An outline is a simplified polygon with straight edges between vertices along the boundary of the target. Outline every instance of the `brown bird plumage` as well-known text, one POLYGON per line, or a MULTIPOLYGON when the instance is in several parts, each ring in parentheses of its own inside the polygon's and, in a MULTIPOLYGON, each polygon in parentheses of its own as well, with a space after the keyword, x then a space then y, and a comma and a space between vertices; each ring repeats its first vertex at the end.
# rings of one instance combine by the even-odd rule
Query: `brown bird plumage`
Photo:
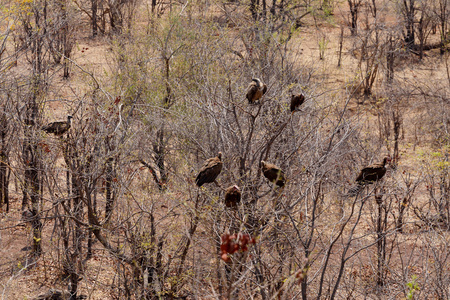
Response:
POLYGON ((365 184, 370 184, 375 182, 381 179, 385 175, 386 171, 386 165, 389 160, 390 162, 390 157, 385 157, 381 163, 375 163, 364 168, 360 172, 356 179, 357 184, 349 189, 348 195, 353 196, 357 195, 363 188, 365 184))
POLYGON ((267 90, 267 86, 261 82, 261 80, 257 78, 254 78, 249 85, 247 91, 246 97, 251 105, 252 104, 253 104, 260 99, 265 94, 267 90))
POLYGON ((296 94, 298 95, 293 95, 291 96, 290 111, 293 112, 304 103, 305 99, 304 95, 302 94, 296 94))
POLYGON ((386 172, 386 168, 385 166, 389 159, 388 157, 385 157, 381 163, 375 163, 366 167, 362 169, 360 173, 356 179, 356 182, 360 183, 369 182, 374 182, 379 180, 384 176, 386 172))
POLYGON ((241 193, 239 187, 236 185, 235 185, 228 187, 225 193, 225 205, 228 207, 236 207, 240 201, 241 199, 241 193))
POLYGON ((60 136, 67 132, 70 128, 72 123, 72 117, 73 116, 69 115, 67 117, 67 121, 58 121, 50 123, 42 127, 41 130, 46 131, 44 132, 55 134, 56 136, 60 136))
POLYGON ((262 170, 265 177, 280 187, 283 187, 285 184, 285 175, 283 171, 280 168, 273 164, 268 163, 264 161, 261 161, 262 170))
POLYGON ((223 153, 219 152, 217 157, 210 158, 206 160, 201 169, 198 175, 195 180, 197 185, 200 187, 204 184, 214 182, 217 177, 220 173, 222 169, 223 164, 221 160, 222 154, 223 153))

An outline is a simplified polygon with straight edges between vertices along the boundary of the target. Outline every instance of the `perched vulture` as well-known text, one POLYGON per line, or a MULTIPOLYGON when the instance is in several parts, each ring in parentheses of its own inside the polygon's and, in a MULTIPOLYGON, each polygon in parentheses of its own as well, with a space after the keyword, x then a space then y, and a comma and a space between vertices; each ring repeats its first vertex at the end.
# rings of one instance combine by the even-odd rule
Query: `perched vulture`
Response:
POLYGON ((278 167, 275 165, 261 161, 262 170, 265 177, 280 187, 283 187, 285 184, 285 175, 283 171, 278 167))
POLYGON ((255 102, 259 100, 266 92, 267 90, 267 86, 261 82, 261 80, 257 78, 254 78, 249 85, 247 91, 246 97, 248 100, 250 104, 255 104, 255 102))
POLYGON ((381 163, 376 163, 368 166, 362 169, 356 180, 359 184, 370 182, 371 183, 379 180, 385 175, 386 171, 386 166, 385 168, 386 163, 390 160, 388 157, 385 157, 381 163))
POLYGON ((290 111, 293 112, 296 110, 304 103, 305 99, 304 95, 302 94, 296 94, 298 95, 293 95, 291 96, 290 111))
POLYGON ((385 157, 381 163, 375 163, 364 168, 360 172, 358 176, 355 181, 356 181, 358 185, 353 187, 349 190, 349 195, 355 195, 362 189, 365 184, 369 184, 377 181, 381 179, 385 175, 386 171, 386 165, 389 160, 390 162, 390 157, 385 157))
POLYGON ((206 183, 210 183, 214 182, 217 177, 220 173, 222 169, 223 164, 221 160, 222 154, 223 153, 219 152, 217 157, 210 158, 206 160, 201 169, 198 175, 195 180, 197 185, 200 187, 204 184, 206 183))
POLYGON ((235 185, 228 188, 227 189, 225 193, 225 205, 228 207, 236 207, 240 201, 241 199, 241 193, 239 187, 236 185, 235 185))
POLYGON ((67 132, 70 128, 72 123, 72 117, 73 116, 69 115, 67 117, 67 121, 58 121, 50 123, 42 127, 41 130, 46 131, 44 132, 55 134, 56 136, 60 136, 67 132))

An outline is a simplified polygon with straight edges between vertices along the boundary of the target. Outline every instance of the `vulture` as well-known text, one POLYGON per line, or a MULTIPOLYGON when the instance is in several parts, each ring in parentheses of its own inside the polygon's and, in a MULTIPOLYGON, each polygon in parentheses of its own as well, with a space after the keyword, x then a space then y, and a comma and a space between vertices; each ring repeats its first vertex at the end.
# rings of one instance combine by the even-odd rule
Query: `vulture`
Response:
POLYGON ((295 111, 304 103, 305 99, 305 98, 303 94, 296 94, 298 95, 293 95, 291 96, 290 111, 293 112, 295 111))
POLYGON ((72 122, 72 117, 73 116, 69 115, 67 117, 67 121, 58 121, 50 123, 42 127, 41 130, 42 130, 48 133, 51 133, 57 136, 61 136, 69 130, 71 126, 72 122))
POLYGON ((235 185, 228 187, 225 193, 225 205, 228 207, 237 207, 237 206, 241 199, 241 192, 238 186, 236 185, 235 185))
POLYGON ((261 161, 262 171, 265 177, 280 187, 283 187, 285 184, 285 175, 283 171, 278 167, 275 165, 268 163, 264 161, 261 161))
POLYGON ((223 164, 221 160, 222 154, 220 151, 217 156, 217 157, 210 158, 205 161, 198 175, 195 180, 197 185, 200 187, 204 184, 206 183, 210 183, 214 182, 217 177, 220 173, 222 169, 223 164))
POLYGON ((362 169, 360 173, 356 179, 356 182, 360 184, 367 183, 367 182, 371 183, 379 180, 385 175, 386 171, 386 166, 385 168, 386 163, 391 160, 387 157, 385 157, 381 163, 376 163, 368 166, 362 169))
POLYGON ((385 157, 381 163, 375 163, 363 168, 360 172, 355 181, 356 181, 358 185, 350 189, 349 192, 350 195, 354 195, 359 192, 364 185, 367 184, 373 183, 381 179, 385 175, 386 171, 386 165, 389 160, 390 162, 390 157, 385 157))
POLYGON ((246 97, 248 100, 250 104, 255 104, 255 102, 259 100, 265 94, 267 90, 267 86, 261 82, 261 80, 257 78, 254 78, 249 85, 247 91, 246 97))

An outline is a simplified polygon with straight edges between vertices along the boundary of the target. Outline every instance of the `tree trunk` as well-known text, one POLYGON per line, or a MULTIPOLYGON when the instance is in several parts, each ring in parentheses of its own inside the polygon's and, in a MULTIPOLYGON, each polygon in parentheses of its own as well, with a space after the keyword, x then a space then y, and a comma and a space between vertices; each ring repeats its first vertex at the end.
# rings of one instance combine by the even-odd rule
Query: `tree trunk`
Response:
POLYGON ((0 122, 0 138, 1 142, 0 147, 0 209, 6 203, 6 211, 9 212, 9 195, 8 188, 9 184, 8 153, 7 137, 8 131, 8 122, 6 116, 2 115, 0 122))
POLYGON ((448 8, 447 10, 448 1, 439 1, 439 13, 438 13, 440 24, 441 42, 441 46, 440 53, 442 56, 445 52, 445 49, 447 41, 447 37, 448 33, 447 31, 448 17, 448 8))
POLYGON ((93 37, 97 36, 98 32, 97 15, 98 5, 97 1, 99 0, 91 0, 91 5, 92 21, 91 26, 92 24, 92 33, 93 37))
POLYGON ((386 55, 387 71, 387 81, 389 84, 392 83, 392 82, 394 78, 394 58, 395 60, 394 51, 395 50, 394 48, 393 39, 391 35, 389 36, 388 45, 388 50, 386 55))
POLYGON ((67 1, 61 1, 60 3, 61 7, 62 19, 62 26, 61 31, 63 46, 63 55, 64 53, 63 62, 63 78, 65 79, 69 78, 69 61, 71 53, 72 47, 72 42, 69 36, 70 35, 69 30, 68 18, 67 13, 67 1))
POLYGON ((399 157, 399 146, 398 148, 399 143, 400 131, 402 123, 402 117, 401 119, 400 109, 396 108, 396 110, 394 110, 392 114, 393 122, 394 128, 393 126, 394 134, 394 149, 393 160, 392 164, 394 168, 396 168, 399 157))
POLYGON ((386 248, 386 239, 384 229, 385 228, 383 220, 384 218, 384 209, 383 200, 381 195, 376 194, 375 197, 378 208, 377 223, 377 281, 377 285, 381 287, 385 284, 384 276, 385 272, 386 248))
POLYGON ((8 158, 6 154, 2 149, 0 152, 0 207, 2 207, 5 203, 6 205, 6 212, 10 211, 9 210, 9 194, 8 189, 9 181, 8 166, 7 162, 8 158))
POLYGON ((264 20, 266 20, 267 14, 267 9, 266 0, 262 0, 262 15, 264 20))
POLYGON ((121 5, 119 1, 114 1, 110 0, 109 2, 110 14, 109 12, 111 31, 115 34, 119 34, 122 32, 123 26, 123 20, 122 13, 121 9, 122 9, 121 5))
MULTIPOLYGON (((81 227, 77 222, 73 222, 74 230, 73 238, 72 243, 72 251, 69 251, 68 255, 69 257, 70 283, 70 300, 77 300, 77 295, 79 276, 79 272, 81 268, 82 241, 83 231, 81 227)), ((72 184, 74 192, 73 199, 73 205, 74 217, 78 220, 83 220, 82 184, 82 181, 79 176, 79 174, 72 177, 72 184)))
POLYGON ((414 48, 415 42, 414 20, 415 14, 415 0, 403 0, 405 12, 405 26, 406 32, 404 40, 407 47, 407 48, 412 49, 414 48))
POLYGON ((344 28, 345 27, 341 26, 339 43, 338 61, 337 67, 341 67, 342 50, 343 46, 343 42, 344 28))
POLYGON ((31 203, 33 238, 33 245, 32 247, 34 255, 39 256, 42 252, 41 240, 42 224, 39 220, 41 200, 41 178, 40 169, 42 165, 38 146, 39 140, 36 133, 39 117, 39 105, 37 101, 42 97, 45 81, 43 77, 45 70, 44 60, 46 53, 44 48, 45 44, 45 38, 48 32, 45 23, 47 16, 47 2, 43 0, 43 3, 37 3, 33 5, 33 10, 34 24, 29 21, 23 21, 24 28, 30 38, 32 38, 31 47, 31 55, 32 73, 29 99, 27 100, 25 112, 24 139, 23 141, 22 156, 24 167, 24 179, 23 198, 22 208, 28 207, 28 198, 31 203))
POLYGON ((272 5, 270 9, 271 14, 275 16, 276 14, 276 0, 273 0, 272 3, 272 5))
POLYGON ((107 161, 106 164, 106 185, 105 190, 106 196, 105 194, 106 199, 105 214, 105 220, 107 220, 108 221, 111 216, 113 208, 114 200, 114 198, 112 190, 112 186, 114 174, 113 163, 114 159, 110 157, 107 161))
POLYGON ((39 171, 40 161, 38 155, 38 151, 37 144, 33 135, 33 128, 28 126, 25 130, 25 136, 23 148, 23 153, 22 153, 25 166, 24 191, 24 197, 27 201, 29 199, 31 203, 33 238, 33 253, 38 256, 42 253, 41 243, 41 235, 42 225, 39 219, 40 209, 41 188, 39 171))
POLYGON ((258 0, 250 0, 250 10, 253 20, 255 20, 255 22, 258 18, 257 10, 259 2, 258 0))
POLYGON ((351 25, 350 29, 352 37, 357 35, 357 25, 359 8, 360 4, 360 0, 348 0, 349 7, 351 18, 351 25))
MULTIPOLYGON (((69 282, 69 286, 70 300, 75 300, 77 297, 79 274, 82 268, 81 265, 82 250, 83 234, 83 230, 80 224, 70 218, 63 217, 64 230, 63 229, 64 251, 64 268, 65 272, 68 276, 69 282)), ((84 219, 83 214, 84 208, 83 201, 83 189, 87 183, 84 179, 87 167, 81 161, 77 155, 76 145, 69 144, 65 146, 63 154, 66 164, 71 173, 71 186, 72 194, 70 194, 69 199, 72 199, 70 208, 62 202, 62 204, 65 208, 65 214, 70 214, 76 220, 82 221, 84 219)))

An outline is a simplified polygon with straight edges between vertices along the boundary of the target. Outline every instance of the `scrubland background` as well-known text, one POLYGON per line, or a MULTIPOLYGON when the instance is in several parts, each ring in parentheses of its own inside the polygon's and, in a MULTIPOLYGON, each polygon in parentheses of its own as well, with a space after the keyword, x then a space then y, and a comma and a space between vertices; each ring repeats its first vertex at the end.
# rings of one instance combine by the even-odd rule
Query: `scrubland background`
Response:
POLYGON ((31 299, 52 289, 64 294, 63 299, 76 299, 83 295, 90 299, 450 299, 450 198, 449 153, 450 73, 448 55, 450 2, 446 0, 419 1, 361 0, 336 1, 280 0, 190 1, 94 0, 5 0, 0 3, 0 207, 0 294, 2 299, 31 299), (354 197, 347 195, 360 169, 388 155, 392 158, 386 176, 354 197), (193 181, 204 161, 222 151, 224 168, 215 183, 198 188, 193 181), (228 263, 221 259, 221 236, 228 233, 254 237, 257 243, 230 256, 228 263), (287 184, 281 190, 261 176, 260 160, 276 164, 286 172, 287 184), (244 96, 249 82, 257 76, 269 87, 260 103, 250 106, 244 96), (73 127, 61 139, 39 129, 50 121, 65 120, 67 115, 73 115, 73 127), (224 207, 224 188, 236 184, 242 189, 242 200, 237 210, 224 207), (301 110, 291 114, 289 106, 290 95, 302 92, 307 99, 301 110))

